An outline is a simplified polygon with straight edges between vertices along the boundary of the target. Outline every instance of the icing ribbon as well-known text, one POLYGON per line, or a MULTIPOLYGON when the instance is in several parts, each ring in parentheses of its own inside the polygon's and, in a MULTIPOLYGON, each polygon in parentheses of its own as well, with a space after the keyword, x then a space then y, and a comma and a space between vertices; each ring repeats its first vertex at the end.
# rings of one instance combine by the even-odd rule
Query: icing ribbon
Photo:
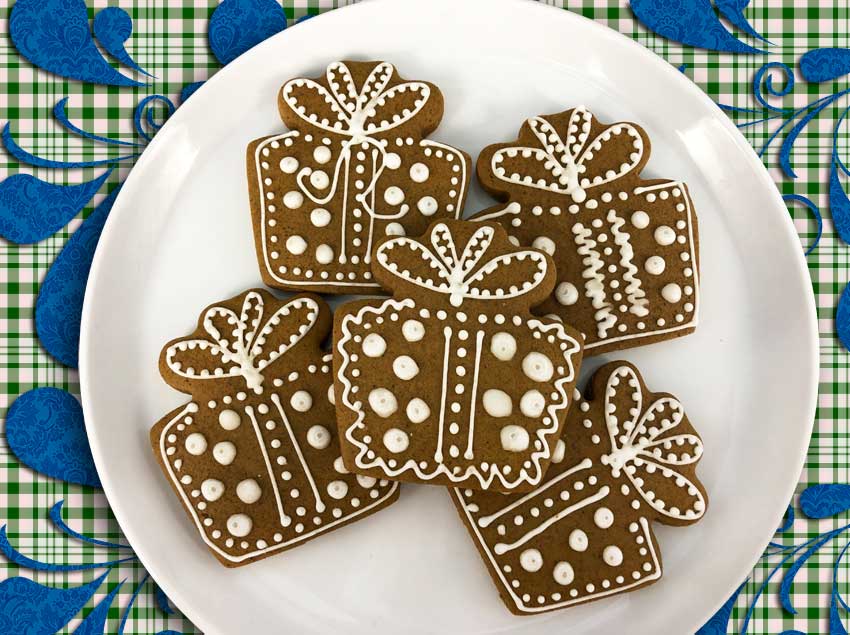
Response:
POLYGON ((459 255, 455 241, 448 226, 441 223, 435 226, 431 234, 432 249, 407 237, 400 237, 386 241, 379 246, 376 252, 377 262, 393 275, 417 286, 448 296, 451 305, 458 308, 466 298, 482 300, 504 300, 518 297, 527 293, 539 285, 545 277, 548 266, 545 256, 540 252, 533 250, 521 250, 496 256, 479 266, 495 235, 494 227, 483 226, 476 230, 459 255), (524 281, 506 289, 498 287, 492 290, 487 287, 488 279, 498 270, 501 275, 503 267, 522 267, 529 263, 535 268, 531 277, 519 270, 516 276, 507 276, 512 281, 524 281), (394 253, 403 252, 414 252, 420 257, 411 262, 397 263, 394 253))
POLYGON ((336 195, 341 179, 348 181, 353 148, 358 146, 371 151, 373 162, 372 176, 363 191, 355 196, 355 200, 371 219, 394 220, 402 217, 410 210, 409 205, 403 203, 398 212, 391 214, 378 214, 372 201, 378 181, 385 170, 390 167, 385 142, 375 137, 412 120, 422 110, 430 95, 430 88, 423 82, 405 82, 386 88, 396 69, 389 63, 381 63, 374 68, 358 91, 348 68, 343 62, 328 65, 326 74, 330 91, 313 80, 303 79, 293 80, 285 85, 282 92, 283 100, 293 112, 313 127, 347 137, 343 142, 335 163, 327 193, 323 196, 313 192, 305 180, 314 172, 312 167, 304 167, 297 173, 296 180, 302 193, 317 205, 324 205, 336 195), (379 108, 384 109, 387 103, 406 91, 421 95, 412 107, 381 121, 379 108), (310 110, 308 104, 299 101, 294 93, 297 89, 306 89, 316 93, 323 98, 323 106, 329 106, 336 118, 333 122, 316 112, 310 110))

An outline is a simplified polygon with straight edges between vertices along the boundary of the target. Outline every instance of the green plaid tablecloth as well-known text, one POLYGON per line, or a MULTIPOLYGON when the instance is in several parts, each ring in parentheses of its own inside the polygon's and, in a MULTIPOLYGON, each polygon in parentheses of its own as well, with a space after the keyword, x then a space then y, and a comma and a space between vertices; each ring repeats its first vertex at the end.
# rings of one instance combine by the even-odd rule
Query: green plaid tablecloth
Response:
MULTIPOLYGON (((181 87, 190 82, 206 79, 219 68, 207 45, 207 22, 217 0, 87 0, 90 18, 103 6, 121 6, 132 15, 134 31, 126 46, 135 61, 158 77, 148 86, 138 89, 97 86, 71 81, 37 70, 17 54, 8 36, 8 15, 14 0, 0 0, 0 119, 11 122, 18 141, 36 154, 53 159, 80 160, 117 156, 118 150, 64 135, 51 118, 53 105, 67 94, 71 121, 97 134, 134 141, 132 110, 144 95, 160 93, 177 102, 181 87)), ((794 69, 801 54, 816 47, 850 47, 850 8, 845 0, 751 0, 747 15, 756 29, 774 43, 769 56, 720 54, 692 49, 654 36, 636 22, 626 0, 546 0, 608 25, 637 40, 676 66, 687 65, 685 72, 716 101, 740 107, 753 107, 752 75, 767 61, 784 62, 794 69)), ((21 466, 7 449, 0 422, 0 524, 7 523, 10 541, 26 554, 47 562, 98 562, 123 556, 118 551, 76 543, 53 531, 46 513, 55 502, 65 498, 65 514, 71 527, 107 541, 121 541, 120 530, 101 491, 54 481, 21 466)), ((55 386, 79 393, 78 375, 56 362, 40 346, 34 334, 33 308, 40 281, 58 252, 81 222, 79 217, 58 233, 37 245, 15 246, 0 240, 0 418, 18 394, 37 386, 55 386)), ((818 307, 821 361, 820 397, 815 428, 798 491, 813 483, 848 482, 848 354, 835 338, 833 319, 836 301, 850 277, 850 247, 838 240, 826 218, 824 238, 808 260, 818 307)), ((795 618, 781 611, 776 591, 779 575, 759 602, 747 632, 774 635, 793 628, 810 634, 827 632, 833 563, 843 543, 835 542, 820 550, 798 576, 792 599, 799 613, 795 618)), ((846 102, 843 98, 825 110, 803 133, 795 146, 794 165, 799 178, 791 182, 776 168, 778 143, 764 157, 782 193, 809 196, 828 216, 827 193, 833 128, 846 102)), ((128 634, 149 634, 167 628, 188 633, 197 632, 187 619, 165 616, 154 607, 152 593, 141 593, 125 628, 128 634)), ((109 615, 107 632, 116 632, 122 609, 145 572, 139 564, 116 567, 85 610, 84 614, 123 578, 127 579, 109 615)), ((51 586, 75 585, 99 575, 99 571, 64 573, 27 571, 0 559, 0 578, 22 575, 51 586)), ((794 91, 778 103, 799 107, 848 87, 848 76, 828 84, 807 84, 799 78, 794 91)), ((844 515, 824 521, 798 520, 782 541, 799 543, 848 521, 844 515)), ((289 19, 324 11, 349 2, 326 0, 282 0, 289 19)), ((739 632, 741 619, 768 567, 760 564, 733 611, 730 632, 739 632)), ((93 178, 99 168, 68 171, 36 170, 35 174, 48 181, 63 180, 76 183, 93 178)), ((801 207, 791 211, 804 243, 814 239, 814 225, 801 207)), ((774 121, 743 129, 749 140, 758 148, 776 127, 774 121)), ((0 150, 0 178, 26 170, 0 150)), ((129 166, 121 165, 93 202, 125 177, 129 166)), ((846 569, 843 565, 839 589, 847 595, 846 569)), ((73 632, 82 617, 78 615, 63 632, 73 632)), ((845 150, 848 135, 842 134, 840 149, 845 150)))

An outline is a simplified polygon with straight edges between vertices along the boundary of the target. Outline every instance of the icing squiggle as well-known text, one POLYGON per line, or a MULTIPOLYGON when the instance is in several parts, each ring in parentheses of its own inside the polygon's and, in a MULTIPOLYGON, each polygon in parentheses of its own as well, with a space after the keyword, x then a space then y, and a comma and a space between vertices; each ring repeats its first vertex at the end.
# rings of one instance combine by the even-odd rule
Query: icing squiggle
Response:
POLYGON ((649 312, 646 294, 641 287, 641 280, 637 277, 638 269, 633 263, 634 251, 630 241, 630 235, 621 229, 625 224, 625 220, 616 215, 615 209, 610 209, 606 218, 611 224, 611 232, 620 254, 620 264, 625 270, 622 276, 627 283, 625 290, 630 306, 630 312, 640 317, 648 316, 649 312))
POLYGON ((582 273, 582 277, 586 279, 585 288, 588 296, 591 300, 592 306, 597 310, 594 316, 597 323, 599 338, 605 338, 609 329, 616 323, 617 317, 611 312, 612 306, 607 300, 604 283, 604 277, 601 272, 604 266, 600 253, 595 249, 597 245, 596 241, 592 239, 592 231, 580 223, 576 223, 572 229, 578 249, 579 255, 583 256, 583 263, 586 268, 582 273))

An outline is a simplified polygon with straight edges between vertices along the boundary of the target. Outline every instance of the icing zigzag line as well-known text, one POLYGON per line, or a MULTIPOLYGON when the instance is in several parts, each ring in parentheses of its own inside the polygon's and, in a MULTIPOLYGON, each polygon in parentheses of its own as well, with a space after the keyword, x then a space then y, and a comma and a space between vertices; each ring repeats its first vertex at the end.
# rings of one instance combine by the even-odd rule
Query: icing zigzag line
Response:
POLYGON ((583 263, 586 268, 582 273, 582 277, 586 279, 585 288, 593 306, 597 310, 594 316, 597 323, 599 338, 605 338, 609 329, 617 322, 617 316, 611 312, 612 305, 607 301, 604 284, 604 277, 601 272, 604 265, 599 253, 595 248, 598 244, 591 238, 592 232, 581 223, 576 223, 572 229, 578 249, 579 255, 584 256, 583 263))

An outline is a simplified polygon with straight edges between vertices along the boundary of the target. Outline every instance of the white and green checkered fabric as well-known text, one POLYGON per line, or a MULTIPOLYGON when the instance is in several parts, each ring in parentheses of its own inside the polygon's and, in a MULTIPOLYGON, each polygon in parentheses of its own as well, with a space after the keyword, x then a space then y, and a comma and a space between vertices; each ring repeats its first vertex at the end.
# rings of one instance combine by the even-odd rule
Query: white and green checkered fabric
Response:
MULTIPOLYGON (((88 131, 118 139, 135 140, 132 117, 134 107, 144 95, 158 93, 178 102, 181 88, 187 83, 206 79, 220 67, 208 47, 207 24, 217 0, 87 0, 90 19, 101 7, 119 5, 132 16, 134 32, 126 45, 133 59, 158 77, 147 87, 133 88, 98 86, 63 79, 37 69, 17 54, 7 33, 9 12, 15 0, 0 0, 0 118, 10 122, 19 143, 36 154, 53 159, 81 161, 117 155, 118 150, 64 135, 52 119, 53 105, 67 95, 70 119, 88 131)), ((745 13, 755 28, 773 43, 769 55, 736 55, 698 50, 659 38, 637 23, 626 0, 546 0, 603 23, 640 42, 676 66, 686 65, 685 72, 717 102, 746 108, 756 106, 752 86, 753 75, 766 62, 783 62, 796 71, 801 54, 818 47, 850 47, 850 8, 844 0, 752 0, 745 13)), ((53 530, 46 513, 55 502, 65 498, 65 515, 72 528, 104 540, 122 542, 121 532, 101 491, 54 481, 20 465, 7 448, 0 423, 0 524, 6 523, 10 541, 24 553, 42 561, 58 563, 99 562, 124 556, 120 551, 72 542, 53 530)), ((816 426, 798 491, 814 483, 850 482, 848 354, 835 337, 833 317, 838 298, 850 278, 850 247, 839 241, 827 217, 821 244, 808 258, 818 309, 821 357, 821 384, 816 426)), ((41 348, 34 333, 33 308, 40 281, 56 255, 83 219, 77 218, 57 234, 38 244, 18 246, 0 240, 0 417, 18 395, 36 386, 57 386, 78 394, 78 375, 59 364, 41 348)), ((794 617, 781 610, 777 593, 778 575, 758 603, 747 633, 776 635, 792 629, 806 633, 827 633, 833 562, 844 543, 839 541, 820 549, 799 574, 791 598, 799 613, 794 617)), ((800 136, 793 155, 798 178, 789 181, 777 167, 778 142, 765 154, 765 162, 783 194, 800 194, 812 199, 828 215, 827 193, 833 128, 847 102, 842 98, 823 111, 800 136)), ((62 632, 73 632, 83 616, 121 580, 127 580, 109 613, 106 632, 116 632, 124 608, 145 571, 139 564, 116 566, 87 607, 62 632)), ((158 611, 150 586, 139 595, 124 632, 148 635, 167 628, 184 633, 198 632, 187 620, 158 611)), ((102 572, 33 572, 0 560, 0 580, 21 574, 49 586, 77 586, 102 572)), ((776 104, 796 108, 849 87, 850 77, 822 84, 808 84, 799 77, 796 87, 776 104)), ((91 179, 103 169, 61 171, 24 168, 5 153, 0 153, 0 179, 23 170, 50 181, 78 182, 91 179)), ((799 543, 847 522, 846 514, 823 521, 799 519, 781 541, 799 543)), ((740 632, 742 617, 770 567, 763 563, 755 569, 733 612, 729 632, 740 632)), ((349 3, 344 0, 282 0, 289 20, 349 3)), ((758 149, 781 122, 772 120, 742 129, 758 149)), ((802 207, 791 211, 805 245, 815 238, 815 225, 802 207)), ((124 179, 130 166, 122 164, 110 178, 110 188, 124 179)), ((105 186, 82 216, 104 197, 105 186)), ((848 595, 844 570, 838 588, 848 595)), ((839 149, 846 150, 848 135, 842 132, 839 149)), ((749 115, 737 114, 734 119, 741 124, 749 115)))

